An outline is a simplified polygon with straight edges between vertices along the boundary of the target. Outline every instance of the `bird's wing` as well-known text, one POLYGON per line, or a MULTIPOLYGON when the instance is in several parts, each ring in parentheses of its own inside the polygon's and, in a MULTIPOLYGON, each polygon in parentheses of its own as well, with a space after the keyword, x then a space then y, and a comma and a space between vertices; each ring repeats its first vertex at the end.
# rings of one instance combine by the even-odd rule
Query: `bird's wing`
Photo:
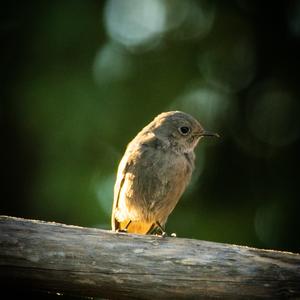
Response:
POLYGON ((113 204, 111 220, 112 230, 115 231, 119 229, 120 229, 120 222, 118 222, 115 216, 116 211, 118 207, 120 192, 124 183, 125 179, 126 170, 128 169, 129 163, 125 154, 120 163, 118 168, 117 177, 114 188, 114 200, 113 204))
MULTIPOLYGON (((131 190, 129 186, 134 183, 130 180, 128 173, 131 172, 139 166, 137 155, 138 152, 140 155, 140 151, 133 152, 129 151, 126 152, 119 165, 117 177, 114 189, 114 200, 112 212, 112 217, 111 221, 112 225, 112 230, 116 231, 118 230, 122 231, 125 230, 130 233, 134 233, 145 234, 149 233, 153 227, 153 223, 138 221, 127 219, 118 220, 116 215, 117 211, 122 213, 122 210, 118 211, 119 207, 119 203, 120 195, 123 188, 131 190)), ((140 195, 139 190, 135 186, 135 197, 140 198, 138 195, 140 195)), ((130 198, 131 191, 128 195, 130 198)), ((127 194, 127 190, 125 193, 127 194)))
POLYGON ((149 151, 149 148, 156 148, 158 143, 156 137, 149 135, 147 139, 144 139, 143 144, 136 143, 134 139, 129 145, 118 167, 118 173, 114 189, 114 200, 112 212, 112 217, 111 222, 113 231, 126 229, 127 232, 146 234, 150 231, 153 226, 153 223, 144 222, 132 220, 126 220, 119 215, 122 214, 122 209, 120 206, 120 198, 124 194, 134 208, 142 203, 140 202, 151 198, 155 192, 155 189, 151 188, 151 182, 156 179, 152 171, 153 163, 155 160, 156 151, 149 151))

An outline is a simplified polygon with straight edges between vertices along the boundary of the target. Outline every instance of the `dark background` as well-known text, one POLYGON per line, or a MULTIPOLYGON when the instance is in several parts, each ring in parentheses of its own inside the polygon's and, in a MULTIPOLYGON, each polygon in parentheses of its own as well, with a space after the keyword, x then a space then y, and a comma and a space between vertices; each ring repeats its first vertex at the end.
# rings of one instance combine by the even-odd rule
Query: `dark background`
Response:
POLYGON ((108 1, 7 1, 6 6, 2 5, 0 30, 1 40, 1 152, 2 179, 1 214, 109 229, 114 183, 117 166, 127 144, 141 128, 160 112, 170 110, 182 110, 196 116, 205 128, 219 133, 222 137, 217 140, 203 140, 197 150, 197 167, 191 184, 169 219, 167 226, 167 232, 176 232, 177 236, 299 252, 299 173, 298 166, 300 127, 299 80, 300 54, 300 1, 208 1, 112 0, 108 1))

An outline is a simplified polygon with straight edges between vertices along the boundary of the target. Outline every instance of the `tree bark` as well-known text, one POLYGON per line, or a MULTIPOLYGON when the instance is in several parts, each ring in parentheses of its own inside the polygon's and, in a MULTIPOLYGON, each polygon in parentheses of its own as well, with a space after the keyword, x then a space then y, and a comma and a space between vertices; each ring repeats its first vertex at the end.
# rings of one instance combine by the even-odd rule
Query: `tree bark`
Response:
POLYGON ((85 228, 55 223, 0 216, 0 280, 8 287, 36 290, 81 296, 95 296, 110 299, 202 299, 219 298, 224 299, 267 298, 271 299, 300 297, 300 254, 268 250, 263 250, 240 246, 181 238, 136 235, 132 235, 91 228, 85 228))

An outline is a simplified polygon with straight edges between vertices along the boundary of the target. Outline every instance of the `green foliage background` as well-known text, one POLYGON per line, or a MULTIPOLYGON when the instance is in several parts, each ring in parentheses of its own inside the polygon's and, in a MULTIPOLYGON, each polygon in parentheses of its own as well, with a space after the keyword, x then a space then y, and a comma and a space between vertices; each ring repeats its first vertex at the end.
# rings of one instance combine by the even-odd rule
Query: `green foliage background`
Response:
POLYGON ((280 1, 270 4, 259 1, 113 1, 28 1, 21 3, 10 2, 3 8, 0 29, 2 39, 1 54, 1 115, 2 131, 1 154, 3 179, 1 213, 18 216, 109 229, 113 187, 117 166, 127 144, 141 128, 162 111, 177 109, 193 114, 207 129, 219 132, 222 139, 202 141, 197 150, 197 168, 191 185, 168 220, 167 231, 176 232, 179 236, 268 248, 299 251, 299 176, 298 172, 300 125, 299 83, 300 49, 300 6, 298 1, 280 1))

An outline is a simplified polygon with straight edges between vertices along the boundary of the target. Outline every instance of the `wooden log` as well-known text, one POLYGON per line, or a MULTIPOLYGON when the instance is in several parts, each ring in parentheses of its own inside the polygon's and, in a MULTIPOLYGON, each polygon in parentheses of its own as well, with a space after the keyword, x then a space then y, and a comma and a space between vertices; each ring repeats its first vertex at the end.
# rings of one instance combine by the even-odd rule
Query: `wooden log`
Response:
POLYGON ((263 298, 276 299, 281 298, 300 298, 300 255, 293 253, 258 249, 240 246, 181 238, 134 235, 115 233, 110 231, 32 220, 4 216, 0 216, 0 270, 1 282, 8 287, 36 290, 81 296, 95 296, 110 299, 206 299, 215 298, 228 299, 263 298))

